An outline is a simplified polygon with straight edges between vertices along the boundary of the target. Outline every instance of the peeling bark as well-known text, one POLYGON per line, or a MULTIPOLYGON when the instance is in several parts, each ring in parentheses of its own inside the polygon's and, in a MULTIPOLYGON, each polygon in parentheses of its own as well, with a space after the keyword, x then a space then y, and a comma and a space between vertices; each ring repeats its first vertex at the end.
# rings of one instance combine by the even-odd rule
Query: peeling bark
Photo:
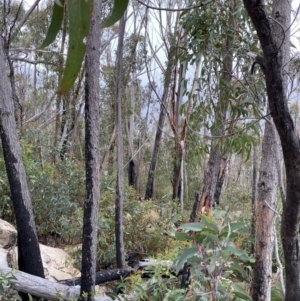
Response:
POLYGON ((272 119, 266 121, 264 136, 262 144, 262 155, 261 162, 258 185, 258 197, 256 202, 255 219, 255 236, 254 251, 255 261, 253 270, 252 293, 252 301, 258 301, 262 300, 267 301, 271 301, 272 269, 272 257, 274 242, 274 229, 276 206, 276 194, 278 181, 276 161, 277 159, 276 150, 279 146, 277 142, 277 136, 272 119))
POLYGON ((291 20, 291 3, 287 1, 274 0, 272 13, 270 16, 266 9, 264 1, 243 0, 245 6, 257 32, 261 45, 263 51, 264 57, 257 56, 256 61, 261 67, 264 73, 266 82, 270 111, 279 135, 283 152, 286 172, 286 200, 283 205, 283 209, 281 231, 285 262, 286 276, 286 293, 285 300, 288 301, 300 300, 300 267, 299 244, 298 239, 300 215, 300 143, 289 111, 286 94, 289 53, 290 28, 291 20))

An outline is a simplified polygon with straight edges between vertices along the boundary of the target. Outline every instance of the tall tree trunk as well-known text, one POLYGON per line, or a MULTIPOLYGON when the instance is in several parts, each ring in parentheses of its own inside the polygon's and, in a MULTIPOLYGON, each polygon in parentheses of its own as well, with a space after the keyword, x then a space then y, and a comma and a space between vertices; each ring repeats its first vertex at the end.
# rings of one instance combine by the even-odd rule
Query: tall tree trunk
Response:
MULTIPOLYGON (((61 125, 60 124, 61 119, 61 115, 60 111, 61 105, 62 96, 58 95, 57 94, 56 105, 55 125, 54 134, 54 150, 53 159, 54 163, 56 161, 58 144, 59 144, 60 132, 61 125)), ((64 58, 65 44, 67 32, 67 18, 65 13, 64 15, 64 19, 63 23, 62 32, 61 46, 59 59, 58 74, 58 82, 61 82, 63 72, 64 58)), ((64 8, 65 10, 66 8, 66 4, 64 8)))
POLYGON ((186 74, 186 63, 182 63, 179 68, 178 85, 177 93, 173 93, 172 106, 172 125, 174 137, 174 152, 173 175, 173 200, 180 199, 181 195, 181 172, 182 166, 183 150, 181 144, 182 140, 184 144, 185 139, 186 127, 182 128, 182 132, 180 135, 180 127, 181 123, 180 118, 180 108, 182 104, 183 95, 184 89, 184 81, 186 74))
POLYGON ((123 60, 124 36, 125 32, 126 22, 126 14, 120 19, 119 30, 118 43, 117 56, 116 81, 116 93, 115 100, 116 118, 117 148, 117 182, 116 187, 115 210, 115 226, 116 244, 116 248, 117 268, 124 268, 125 264, 125 258, 123 226, 123 213, 124 191, 123 154, 123 145, 122 122, 122 104, 121 102, 122 98, 123 82, 122 78, 123 60))
POLYGON ((168 61, 166 70, 165 74, 164 87, 163 94, 161 100, 160 111, 158 123, 155 138, 151 161, 148 174, 148 178, 146 186, 145 200, 153 199, 154 189, 154 176, 156 168, 157 158, 162 136, 165 118, 167 102, 171 80, 172 74, 172 70, 174 66, 175 56, 175 47, 171 44, 168 54, 168 61))
POLYGON ((257 180, 258 170, 257 172, 258 166, 258 146, 255 146, 253 150, 253 165, 252 184, 252 219, 251 226, 252 238, 253 238, 251 246, 252 253, 254 254, 254 249, 255 229, 255 215, 257 196, 257 180))
POLYGON ((286 94, 288 67, 291 17, 291 3, 287 1, 274 0, 272 13, 271 17, 267 12, 264 1, 243 0, 246 9, 251 18, 256 30, 264 53, 264 57, 257 56, 256 61, 261 67, 265 76, 270 110, 281 141, 286 172, 286 200, 283 205, 283 209, 281 231, 284 254, 286 274, 286 293, 285 300, 288 301, 300 300, 300 266, 299 243, 298 239, 300 215, 300 192, 299 188, 300 178, 300 143, 289 111, 286 94))
POLYGON ((100 87, 99 83, 100 69, 100 48, 101 44, 100 33, 101 7, 102 1, 94 1, 91 24, 90 33, 87 39, 87 49, 85 63, 86 72, 85 77, 85 145, 86 167, 86 193, 84 205, 83 231, 82 250, 82 266, 81 271, 82 275, 81 282, 81 295, 80 300, 92 301, 92 297, 95 285, 96 267, 97 229, 98 231, 98 212, 100 193, 100 153, 99 138, 100 126, 99 93, 100 87), (86 300, 83 296, 84 292, 88 295, 86 300))
POLYGON ((110 151, 112 146, 115 142, 116 138, 116 127, 114 126, 108 146, 105 152, 102 157, 100 167, 100 174, 101 176, 104 170, 105 165, 108 159, 110 151))
POLYGON ((135 99, 135 88, 136 76, 134 73, 132 84, 131 82, 130 91, 130 109, 129 128, 128 132, 129 148, 129 154, 128 175, 128 185, 134 187, 135 185, 135 163, 133 158, 134 152, 133 134, 134 128, 134 119, 135 99))
MULTIPOLYGON (((4 157, 7 174, 10 187, 12 200, 15 214, 18 233, 18 262, 20 270, 27 273, 44 278, 44 273, 42 261, 40 253, 33 212, 31 201, 27 184, 26 176, 22 158, 20 143, 17 128, 14 111, 14 106, 12 93, 10 83, 6 74, 5 55, 3 42, 0 38, 0 68, 3 73, 0 77, 0 132, 4 157)), ((29 300, 28 296, 22 294, 22 300, 29 300)))
POLYGON ((276 150, 278 146, 275 128, 272 120, 266 120, 263 142, 262 143, 262 154, 258 185, 258 194, 256 203, 255 218, 255 232, 254 253, 255 259, 252 286, 252 301, 258 301, 262 300, 266 301, 270 301, 271 297, 272 271, 272 257, 274 242, 274 228, 276 205, 276 193, 278 180, 276 163, 277 159, 276 150))
POLYGON ((140 175, 141 171, 143 154, 144 154, 144 149, 143 145, 145 142, 147 131, 148 120, 150 104, 151 100, 151 94, 152 90, 150 86, 149 87, 147 94, 148 101, 147 102, 146 116, 140 129, 140 132, 138 146, 139 151, 137 155, 136 166, 136 176, 135 187, 136 191, 140 194, 141 192, 140 185, 141 179, 140 175))

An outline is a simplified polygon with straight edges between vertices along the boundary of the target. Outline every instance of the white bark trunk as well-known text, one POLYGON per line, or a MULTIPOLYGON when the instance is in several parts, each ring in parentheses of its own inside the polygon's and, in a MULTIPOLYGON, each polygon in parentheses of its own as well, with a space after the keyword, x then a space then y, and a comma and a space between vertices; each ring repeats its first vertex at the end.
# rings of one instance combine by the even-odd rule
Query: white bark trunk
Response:
MULTIPOLYGON (((50 300, 55 300, 59 297, 64 300, 73 300, 78 298, 80 294, 80 286, 73 286, 73 287, 53 282, 49 280, 38 277, 16 270, 6 267, 1 267, 1 273, 13 275, 16 279, 14 283, 12 284, 12 288, 20 292, 44 298, 50 300)), ((95 297, 95 301, 112 301, 111 297, 95 297)))

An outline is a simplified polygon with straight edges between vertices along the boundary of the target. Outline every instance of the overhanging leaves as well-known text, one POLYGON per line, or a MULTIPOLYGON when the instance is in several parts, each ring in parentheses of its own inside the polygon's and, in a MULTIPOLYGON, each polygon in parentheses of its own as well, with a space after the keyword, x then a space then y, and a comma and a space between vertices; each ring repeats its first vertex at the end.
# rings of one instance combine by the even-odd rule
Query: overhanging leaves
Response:
POLYGON ((53 8, 53 12, 51 22, 45 39, 41 46, 41 48, 44 48, 50 45, 55 39, 61 27, 62 21, 63 21, 64 7, 65 0, 61 0, 61 5, 59 5, 56 1, 54 4, 53 8))
POLYGON ((102 22, 101 27, 104 28, 111 26, 121 19, 128 5, 129 0, 115 0, 113 8, 109 16, 102 22))
POLYGON ((62 80, 59 89, 59 93, 60 95, 64 94, 72 87, 81 68, 82 63, 86 50, 86 46, 83 41, 89 32, 91 16, 92 10, 93 0, 67 0, 68 13, 69 25, 69 44, 66 63, 62 80))
MULTIPOLYGON (((61 95, 65 94, 73 85, 80 71, 86 50, 86 46, 84 40, 89 33, 92 10, 94 0, 66 0, 69 24, 69 47, 68 49, 66 63, 62 79, 58 92, 61 95)), ((41 47, 46 47, 54 41, 61 27, 63 19, 65 0, 55 0, 54 2, 52 18, 46 37, 41 47)), ((129 0, 115 0, 113 8, 110 15, 104 21, 101 25, 103 27, 109 27, 119 20, 123 15, 128 5, 129 0)))

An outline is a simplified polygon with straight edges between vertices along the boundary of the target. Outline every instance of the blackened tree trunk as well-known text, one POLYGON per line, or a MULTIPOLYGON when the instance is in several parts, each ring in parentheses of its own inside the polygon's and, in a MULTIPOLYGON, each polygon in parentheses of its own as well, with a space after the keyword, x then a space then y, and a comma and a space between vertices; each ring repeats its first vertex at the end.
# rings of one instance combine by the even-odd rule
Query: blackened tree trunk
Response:
MULTIPOLYGON (((60 135, 59 136, 61 125, 61 106, 62 96, 57 94, 56 105, 55 128, 54 133, 54 152, 53 159, 54 163, 56 161, 57 151, 60 135)), ((61 82, 62 77, 63 73, 64 59, 65 44, 67 33, 67 18, 65 13, 63 23, 62 32, 61 45, 59 61, 58 70, 58 82, 61 82)), ((65 8, 66 10, 66 4, 65 6, 64 10, 65 8)))
MULTIPOLYGON (((4 157, 11 193, 12 200, 15 214, 18 233, 18 262, 20 270, 27 273, 44 278, 44 272, 39 247, 31 201, 28 188, 25 171, 22 159, 21 149, 14 112, 14 107, 12 93, 10 83, 5 71, 7 70, 5 63, 5 53, 2 40, 0 38, 0 68, 3 73, 0 77, 0 132, 4 157)), ((22 300, 29 300, 28 296, 22 294, 22 300)))
POLYGON ((274 227, 276 207, 276 195, 278 178, 277 173, 277 167, 276 163, 277 159, 277 153, 276 148, 278 147, 276 130, 272 120, 267 119, 265 126, 264 137, 262 143, 262 154, 258 185, 258 194, 256 203, 255 218, 255 233, 254 252, 255 260, 253 272, 252 291, 252 301, 258 301, 262 300, 267 301, 271 301, 272 268, 272 257, 274 242, 274 227))
POLYGON ((252 184, 252 215, 251 230, 252 238, 253 238, 251 246, 251 250, 254 255, 254 248, 255 228, 255 212, 256 208, 257 192, 257 188, 258 164, 258 146, 255 146, 253 150, 253 165, 252 184))
POLYGON ((291 3, 287 1, 274 0, 272 14, 268 14, 264 1, 243 0, 246 9, 251 18, 257 32, 263 51, 264 57, 256 56, 256 61, 261 67, 265 75, 270 111, 279 135, 282 147, 286 173, 286 200, 283 205, 283 209, 281 231, 284 254, 286 274, 286 293, 285 300, 288 301, 300 300, 300 266, 299 243, 298 239, 300 215, 300 192, 299 188, 300 178, 300 143, 288 107, 286 92, 287 82, 286 77, 288 70, 290 26, 291 24, 291 3))
POLYGON ((85 63, 86 72, 85 79, 85 145, 86 167, 86 193, 84 205, 83 235, 82 246, 82 266, 81 271, 82 275, 81 282, 81 295, 80 300, 92 301, 92 294, 95 286, 96 266, 97 233, 98 227, 98 212, 100 193, 100 168, 99 133, 100 129, 99 102, 99 91, 100 87, 99 83, 100 65, 100 33, 101 5, 102 1, 94 1, 92 16, 90 33, 87 39, 87 49, 85 63), (83 293, 87 293, 87 299, 84 300, 83 293))
POLYGON ((135 101, 136 95, 135 86, 136 76, 134 72, 133 80, 131 84, 130 91, 130 108, 129 127, 128 134, 129 150, 129 154, 128 175, 128 185, 134 187, 135 187, 135 181, 136 177, 135 173, 135 164, 133 156, 134 154, 134 145, 133 140, 134 134, 133 136, 134 130, 134 121, 135 101))
POLYGON ((124 175, 123 168, 124 164, 123 155, 124 152, 123 147, 122 122, 122 102, 121 104, 123 86, 122 83, 123 55, 124 42, 124 38, 126 23, 126 14, 120 19, 118 42, 117 57, 116 80, 116 93, 115 100, 116 116, 115 118, 116 122, 117 144, 117 182, 116 187, 115 210, 115 225, 116 247, 117 268, 124 268, 125 264, 124 236, 123 231, 123 213, 124 191, 124 175))
POLYGON ((222 156, 220 160, 220 165, 217 180, 216 187, 214 195, 214 204, 219 205, 220 205, 220 198, 223 185, 226 173, 226 168, 228 161, 228 160, 227 156, 222 156))

